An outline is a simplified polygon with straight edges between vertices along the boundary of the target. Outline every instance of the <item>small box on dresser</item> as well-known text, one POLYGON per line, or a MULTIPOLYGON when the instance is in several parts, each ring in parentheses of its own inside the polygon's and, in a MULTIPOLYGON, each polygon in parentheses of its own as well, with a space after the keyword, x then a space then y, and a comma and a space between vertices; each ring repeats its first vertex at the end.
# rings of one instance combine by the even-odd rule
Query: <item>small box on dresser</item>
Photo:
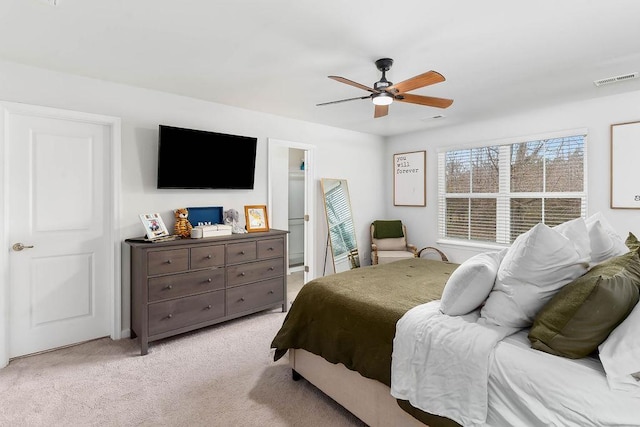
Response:
POLYGON ((246 315, 280 306, 283 312, 287 310, 286 269, 286 231, 273 229, 269 231, 196 239, 186 239, 155 243, 141 242, 134 239, 125 240, 131 249, 131 323, 132 337, 140 337, 141 355, 147 354, 149 342, 158 340, 246 315))

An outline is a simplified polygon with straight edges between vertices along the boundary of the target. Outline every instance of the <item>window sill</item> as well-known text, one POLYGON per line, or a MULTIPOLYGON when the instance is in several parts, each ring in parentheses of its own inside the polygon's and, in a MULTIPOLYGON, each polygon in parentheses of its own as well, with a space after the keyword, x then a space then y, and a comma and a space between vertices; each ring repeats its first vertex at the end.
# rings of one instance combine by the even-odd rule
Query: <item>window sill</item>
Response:
POLYGON ((494 250, 501 250, 509 246, 495 243, 486 243, 472 242, 464 240, 448 239, 438 239, 437 242, 440 245, 444 246, 464 248, 471 249, 494 250))

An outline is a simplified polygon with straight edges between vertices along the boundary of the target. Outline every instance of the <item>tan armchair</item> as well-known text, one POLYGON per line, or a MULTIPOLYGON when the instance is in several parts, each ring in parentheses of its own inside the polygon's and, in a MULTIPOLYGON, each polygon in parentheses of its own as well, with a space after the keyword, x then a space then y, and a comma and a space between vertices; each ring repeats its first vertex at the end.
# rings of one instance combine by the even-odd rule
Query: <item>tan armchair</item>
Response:
POLYGON ((406 258, 412 258, 417 257, 417 246, 408 243, 406 226, 400 220, 392 220, 388 221, 382 220, 377 220, 370 225, 372 265, 387 263, 406 258))

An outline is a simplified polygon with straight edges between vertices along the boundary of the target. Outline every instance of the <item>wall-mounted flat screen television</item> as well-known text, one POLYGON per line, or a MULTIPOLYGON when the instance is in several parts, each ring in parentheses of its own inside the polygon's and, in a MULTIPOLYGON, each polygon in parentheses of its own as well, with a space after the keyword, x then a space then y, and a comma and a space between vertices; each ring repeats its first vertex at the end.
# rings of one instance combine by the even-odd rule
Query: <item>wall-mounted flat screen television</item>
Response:
POLYGON ((254 189, 254 184, 257 138, 161 125, 159 125, 159 141, 157 177, 157 188, 162 189, 254 189))

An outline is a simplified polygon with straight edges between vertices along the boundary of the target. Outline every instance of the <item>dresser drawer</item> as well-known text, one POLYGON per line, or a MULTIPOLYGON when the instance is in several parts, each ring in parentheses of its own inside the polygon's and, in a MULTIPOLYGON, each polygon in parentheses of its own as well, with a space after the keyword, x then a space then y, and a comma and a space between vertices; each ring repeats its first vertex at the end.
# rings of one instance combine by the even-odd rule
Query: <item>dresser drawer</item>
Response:
POLYGON ((260 261, 232 266, 227 267, 227 286, 234 286, 248 283, 263 279, 280 276, 284 274, 284 264, 282 258, 270 260, 260 261))
POLYGON ((189 249, 176 249, 172 250, 154 251, 148 253, 148 275, 154 275, 184 271, 188 270, 189 249))
POLYGON ((224 245, 211 245, 213 246, 195 247, 190 249, 190 257, 191 269, 196 269, 220 266, 224 265, 224 245))
POLYGON ((250 242, 245 242, 229 244, 227 247, 227 264, 249 261, 254 261, 257 257, 256 241, 252 241, 250 242))
POLYGON ((148 311, 149 335, 153 335, 212 320, 217 318, 224 317, 225 291, 221 290, 214 292, 151 304, 148 311))
POLYGON ((268 240, 262 240, 257 242, 257 258, 262 259, 278 257, 283 257, 285 248, 284 247, 284 239, 270 239, 268 240))
POLYGON ((149 302, 190 295, 224 288, 224 267, 205 270, 157 277, 148 279, 148 298, 149 302))
POLYGON ((250 284, 229 289, 226 292, 227 315, 230 315, 243 312, 254 308, 282 302, 284 295, 284 277, 280 277, 264 281, 250 284))

